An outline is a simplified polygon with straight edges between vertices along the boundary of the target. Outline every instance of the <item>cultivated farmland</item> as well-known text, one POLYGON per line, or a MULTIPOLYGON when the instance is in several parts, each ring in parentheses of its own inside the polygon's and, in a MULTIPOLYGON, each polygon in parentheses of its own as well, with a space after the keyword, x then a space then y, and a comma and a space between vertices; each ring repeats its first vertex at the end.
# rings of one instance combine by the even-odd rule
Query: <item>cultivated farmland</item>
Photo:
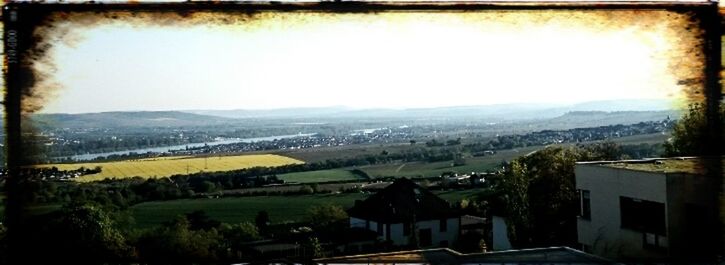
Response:
MULTIPOLYGON (((355 193, 345 194, 325 194, 282 196, 260 196, 219 198, 146 202, 133 206, 132 211, 138 227, 151 227, 173 219, 177 216, 199 210, 203 210, 210 218, 229 223, 236 223, 246 221, 252 222, 259 211, 268 211, 272 223, 296 222, 303 221, 309 208, 317 205, 330 204, 337 205, 347 208, 354 206, 354 200, 364 200, 369 194, 355 193)), ((484 191, 483 189, 435 191, 442 198, 453 203, 465 198, 471 198, 484 191)))
POLYGON ((102 173, 86 175, 76 179, 79 181, 93 181, 102 180, 106 178, 128 178, 137 176, 147 178, 167 177, 177 174, 182 174, 202 172, 210 172, 227 171, 261 166, 270 167, 280 166, 290 164, 301 164, 305 162, 285 156, 267 154, 261 154, 257 155, 218 156, 202 157, 167 157, 159 158, 106 162, 88 163, 54 164, 42 165, 39 167, 56 167, 61 170, 74 170, 81 167, 90 168, 94 168, 99 165, 102 169, 102 173))
POLYGON ((361 176, 357 175, 353 173, 349 170, 339 169, 331 169, 327 170, 321 170, 289 173, 280 175, 277 177, 287 182, 307 183, 324 182, 336 181, 359 180, 366 180, 361 176))

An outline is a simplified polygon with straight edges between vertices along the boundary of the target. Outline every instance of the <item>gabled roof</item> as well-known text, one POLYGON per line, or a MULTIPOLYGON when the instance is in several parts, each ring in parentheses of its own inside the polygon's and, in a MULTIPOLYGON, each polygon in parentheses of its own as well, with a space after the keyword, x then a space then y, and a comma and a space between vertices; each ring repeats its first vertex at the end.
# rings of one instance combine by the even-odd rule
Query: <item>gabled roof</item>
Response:
POLYGON ((406 178, 402 178, 397 180, 386 188, 371 196, 364 201, 357 201, 354 207, 348 210, 349 216, 352 217, 386 223, 401 223, 417 221, 430 220, 460 216, 455 210, 451 208, 448 202, 440 198, 431 192, 406 178))

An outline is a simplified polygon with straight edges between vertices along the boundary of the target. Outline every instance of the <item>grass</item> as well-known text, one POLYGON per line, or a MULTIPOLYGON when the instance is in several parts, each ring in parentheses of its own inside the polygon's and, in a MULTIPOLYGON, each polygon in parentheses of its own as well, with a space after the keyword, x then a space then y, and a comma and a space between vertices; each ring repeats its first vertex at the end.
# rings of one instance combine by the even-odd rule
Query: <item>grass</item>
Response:
MULTIPOLYGON (((60 209, 62 205, 60 204, 35 204, 27 207, 27 211, 31 214, 34 215, 40 215, 52 212, 60 209)), ((0 205, 0 219, 4 218, 4 213, 5 215, 4 209, 5 206, 4 203, 0 205)))
MULTIPOLYGON (((308 209, 315 205, 332 204, 348 208, 353 206, 355 200, 364 200, 368 195, 359 193, 350 193, 346 194, 326 194, 283 196, 264 196, 206 199, 190 199, 141 203, 132 207, 133 214, 136 221, 136 226, 140 228, 148 228, 171 220, 177 216, 199 210, 203 210, 210 218, 228 223, 237 223, 246 221, 253 222, 258 212, 264 210, 269 213, 270 219, 273 223, 295 222, 304 221, 308 209)), ((442 198, 452 202, 456 202, 464 198, 470 198, 481 192, 480 188, 471 190, 451 191, 438 192, 442 198)))
POLYGON ((646 143, 649 144, 663 144, 667 139, 671 137, 670 133, 656 133, 652 134, 648 134, 629 136, 618 138, 611 139, 615 142, 621 145, 638 144, 646 143))
POLYGON ((132 207, 133 213, 138 227, 148 227, 168 221, 179 215, 199 210, 203 210, 212 218, 223 222, 232 223, 247 221, 252 222, 259 211, 266 210, 269 214, 272 223, 295 222, 304 220, 308 209, 312 206, 326 204, 335 204, 347 208, 352 206, 357 199, 363 199, 366 195, 358 193, 351 194, 328 194, 288 196, 263 196, 228 198, 206 199, 193 199, 141 203, 132 207))
POLYGON ((481 188, 476 188, 478 189, 458 190, 435 191, 436 194, 447 201, 451 203, 457 202, 463 200, 461 199, 465 199, 476 198, 480 194, 488 191, 487 189, 481 188))
POLYGON ((493 155, 478 157, 470 157, 466 158, 466 164, 459 166, 452 166, 452 161, 432 162, 419 162, 401 163, 367 166, 359 167, 360 170, 364 171, 372 177, 383 177, 387 176, 404 177, 431 177, 440 176, 441 173, 448 171, 454 171, 460 173, 478 172, 495 169, 502 161, 508 161, 544 147, 539 146, 507 150, 502 150, 493 155))
POLYGON ((302 172, 289 173, 280 175, 277 176, 286 182, 308 183, 323 182, 334 181, 357 180, 362 180, 362 177, 352 173, 348 170, 340 169, 332 169, 328 170, 322 170, 302 172))
POLYGON ((56 167, 61 170, 74 170, 82 167, 89 168, 102 167, 102 172, 97 174, 86 175, 76 179, 79 181, 93 181, 102 180, 106 178, 128 178, 137 176, 147 178, 153 178, 166 177, 177 174, 204 172, 228 171, 259 166, 267 166, 271 167, 292 164, 301 164, 305 162, 292 158, 278 155, 266 154, 260 154, 256 155, 244 155, 228 156, 206 157, 167 157, 156 159, 147 159, 90 163, 53 164, 41 165, 39 167, 56 167))

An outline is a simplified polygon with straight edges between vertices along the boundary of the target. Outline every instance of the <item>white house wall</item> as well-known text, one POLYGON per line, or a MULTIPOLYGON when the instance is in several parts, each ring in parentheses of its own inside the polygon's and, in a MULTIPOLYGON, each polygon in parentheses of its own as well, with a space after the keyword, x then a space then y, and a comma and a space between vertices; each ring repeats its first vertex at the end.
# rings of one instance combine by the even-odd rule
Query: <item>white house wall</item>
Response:
POLYGON ((505 219, 502 217, 496 216, 492 216, 492 225, 493 249, 494 251, 507 250, 511 249, 512 247, 508 237, 508 231, 505 219))
POLYGON ((350 227, 353 228, 366 228, 366 220, 361 219, 353 217, 350 217, 350 227))
MULTIPOLYGON (((459 218, 449 218, 447 221, 447 227, 445 232, 440 232, 440 220, 421 221, 416 223, 416 229, 431 229, 431 242, 434 247, 440 246, 441 241, 447 241, 450 247, 458 238, 460 229, 459 222, 459 218)), ((409 244, 409 236, 404 235, 403 224, 399 223, 390 225, 390 239, 394 245, 405 245, 409 244)), ((365 228, 366 220, 353 217, 350 217, 350 227, 356 227, 365 228)), ((387 225, 384 223, 382 234, 378 236, 383 241, 387 239, 387 225)), ((369 230, 377 232, 377 223, 371 220, 369 230)))
POLYGON ((594 165, 579 164, 575 166, 576 188, 590 191, 591 219, 587 220, 580 217, 577 222, 579 243, 585 244, 593 254, 613 258, 630 256, 643 257, 654 256, 658 255, 643 248, 643 241, 642 232, 635 231, 621 228, 620 203, 619 197, 622 196, 661 203, 665 204, 665 211, 667 211, 667 178, 665 174, 652 172, 630 170, 594 165))
MULTIPOLYGON (((441 241, 445 240, 448 241, 448 246, 450 246, 458 239, 459 229, 459 218, 451 218, 447 220, 447 227, 446 232, 440 232, 440 220, 435 220, 423 221, 417 222, 417 230, 430 228, 431 230, 432 246, 440 246, 441 241)), ((402 230, 401 233, 402 236, 402 230)))

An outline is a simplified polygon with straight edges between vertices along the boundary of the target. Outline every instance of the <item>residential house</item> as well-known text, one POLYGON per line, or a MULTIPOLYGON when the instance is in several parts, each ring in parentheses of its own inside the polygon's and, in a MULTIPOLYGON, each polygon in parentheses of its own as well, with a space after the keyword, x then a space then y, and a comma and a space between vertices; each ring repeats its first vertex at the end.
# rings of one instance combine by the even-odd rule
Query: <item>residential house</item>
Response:
POLYGON ((423 248, 432 247, 446 247, 451 245, 458 239, 461 219, 461 214, 450 206, 448 202, 442 199, 408 179, 402 178, 397 180, 382 190, 363 201, 356 201, 355 206, 348 210, 350 227, 358 227, 376 231, 381 241, 387 241, 396 246, 416 245, 423 248))

